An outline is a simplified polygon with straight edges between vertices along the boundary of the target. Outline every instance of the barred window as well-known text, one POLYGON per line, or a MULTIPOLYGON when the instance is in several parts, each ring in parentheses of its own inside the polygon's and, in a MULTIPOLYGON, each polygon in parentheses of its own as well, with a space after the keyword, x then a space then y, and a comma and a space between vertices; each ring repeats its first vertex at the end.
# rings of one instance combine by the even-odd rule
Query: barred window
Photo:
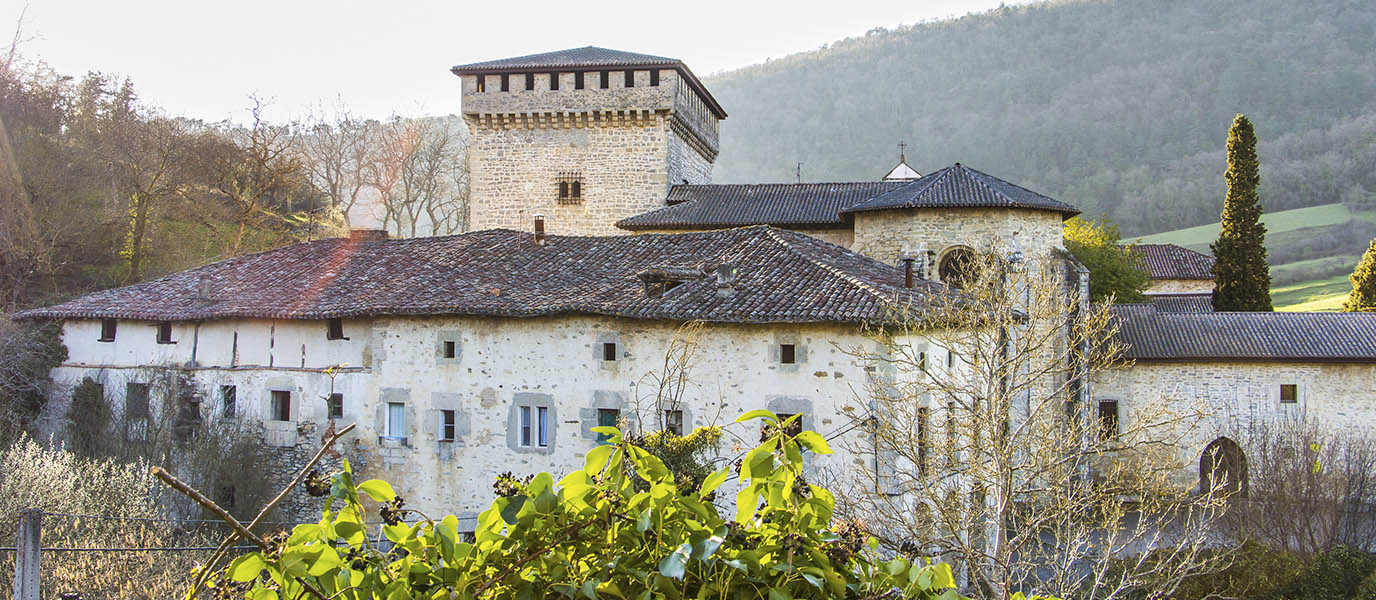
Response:
POLYGON ((582 180, 581 173, 575 172, 560 172, 557 179, 558 201, 564 204, 580 203, 583 199, 582 192, 582 180))

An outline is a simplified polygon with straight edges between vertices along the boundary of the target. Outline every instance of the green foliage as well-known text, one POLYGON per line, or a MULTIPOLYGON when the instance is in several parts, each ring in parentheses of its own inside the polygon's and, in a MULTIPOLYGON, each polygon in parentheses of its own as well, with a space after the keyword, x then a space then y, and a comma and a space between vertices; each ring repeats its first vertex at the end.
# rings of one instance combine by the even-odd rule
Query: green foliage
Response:
POLYGON ((1112 297, 1116 303, 1132 303, 1145 301, 1145 297, 1142 293, 1150 282, 1150 275, 1140 257, 1119 246, 1121 236, 1117 225, 1106 219, 1083 219, 1076 217, 1065 222, 1063 232, 1066 248, 1091 272, 1089 292, 1092 302, 1102 302, 1112 297))
POLYGON ((1376 571, 1374 571, 1365 578, 1352 596, 1352 600, 1376 600, 1376 571))
POLYGON ((645 450, 663 462, 666 468, 674 475, 679 491, 683 493, 696 493, 704 482, 714 471, 711 461, 719 449, 722 432, 719 426, 697 428, 684 437, 664 429, 642 434, 629 434, 625 436, 629 443, 645 450))
MULTIPOLYGON (((391 487, 377 480, 355 484, 347 461, 335 476, 319 522, 299 525, 273 542, 271 550, 240 555, 212 583, 225 595, 258 599, 303 598, 307 585, 327 597, 351 599, 440 598, 761 598, 957 598, 949 565, 875 559, 877 544, 851 527, 842 534, 830 529, 835 501, 827 489, 799 484, 804 452, 831 453, 825 441, 813 431, 790 437, 779 429, 741 462, 736 520, 723 519, 705 498, 729 480, 729 467, 710 474, 696 493, 682 493, 665 462, 625 439, 615 427, 599 427, 611 443, 588 451, 585 467, 556 481, 544 472, 526 482, 511 480, 509 491, 479 516, 472 540, 461 540, 454 515, 408 523, 399 520, 404 504, 391 487), (392 545, 387 551, 368 538, 363 497, 384 507, 383 533, 392 545)), ((778 422, 772 413, 757 411, 741 418, 778 422)))
POLYGON ((1369 312, 1376 311, 1376 240, 1374 238, 1358 263, 1350 277, 1352 284, 1352 291, 1343 306, 1343 312, 1369 312))
POLYGON ((1345 546, 1336 546, 1316 556, 1280 595, 1281 598, 1311 600, 1347 600, 1354 597, 1362 583, 1376 568, 1376 556, 1345 546))
POLYGON ((103 387, 87 376, 73 390, 72 401, 67 414, 67 444, 71 450, 81 455, 91 457, 104 454, 103 450, 108 441, 108 429, 113 413, 103 397, 103 387))
POLYGON ((1216 311, 1273 311, 1269 293, 1270 279, 1265 242, 1266 227, 1260 220, 1262 209, 1257 190, 1260 179, 1259 164, 1256 151, 1256 138, 1251 122, 1239 113, 1231 126, 1227 143, 1228 168, 1225 173, 1228 189, 1221 218, 1221 228, 1218 240, 1210 246, 1217 260, 1214 267, 1216 282, 1213 303, 1216 311))
POLYGON ((1187 578, 1172 597, 1181 600, 1203 600, 1207 598, 1245 598, 1261 600, 1278 597, 1281 590, 1299 578, 1305 564, 1303 558, 1296 553, 1285 550, 1274 550, 1256 540, 1248 540, 1234 550, 1232 563, 1225 570, 1187 578))
POLYGON ((1189 2, 1020 2, 966 17, 871 31, 812 51, 705 78, 704 82, 731 115, 721 128, 721 154, 712 176, 722 183, 792 181, 795 162, 804 161, 803 181, 876 180, 898 161, 897 142, 906 140, 908 162, 923 174, 958 161, 1073 204, 1089 214, 1106 213, 1131 236, 1217 221, 1221 205, 1217 175, 1223 166, 1218 127, 1242 108, 1269 134, 1260 149, 1271 165, 1260 191, 1271 211, 1337 202, 1370 202, 1376 189, 1376 81, 1376 45, 1370 44, 1376 16, 1365 0, 1317 0, 1313 2, 1200 0, 1189 2))

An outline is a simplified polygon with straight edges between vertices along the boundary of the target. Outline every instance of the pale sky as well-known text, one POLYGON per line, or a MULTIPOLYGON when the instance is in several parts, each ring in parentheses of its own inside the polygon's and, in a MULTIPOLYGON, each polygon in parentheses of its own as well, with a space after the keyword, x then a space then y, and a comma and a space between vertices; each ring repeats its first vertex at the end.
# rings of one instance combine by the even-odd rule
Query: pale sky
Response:
MULTIPOLYGON (((459 80, 446 70, 456 64, 590 45, 683 59, 700 77, 809 49, 870 30, 956 16, 998 7, 999 0, 938 0, 814 2, 687 0, 676 2, 464 2, 248 0, 115 1, 30 0, 25 18, 22 54, 45 61, 63 74, 78 76, 93 70, 129 76, 142 100, 173 113, 213 121, 244 118, 249 93, 270 100, 269 118, 280 120, 306 116, 313 107, 339 98, 357 114, 373 116, 458 113, 459 80)), ((24 0, 0 0, 0 24, 7 41, 25 5, 24 0)))

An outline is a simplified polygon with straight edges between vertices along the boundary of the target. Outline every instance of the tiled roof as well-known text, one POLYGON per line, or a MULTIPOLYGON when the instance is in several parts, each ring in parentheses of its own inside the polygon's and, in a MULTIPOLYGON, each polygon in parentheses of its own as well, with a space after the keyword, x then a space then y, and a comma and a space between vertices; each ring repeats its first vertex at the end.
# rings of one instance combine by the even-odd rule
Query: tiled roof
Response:
POLYGON ((707 229, 765 224, 780 226, 842 226, 845 222, 840 210, 909 183, 904 181, 788 184, 732 184, 674 185, 666 198, 669 206, 624 219, 617 223, 618 227, 629 230, 677 229, 707 229))
POLYGON ((565 68, 627 67, 636 66, 675 66, 683 63, 678 59, 609 49, 591 46, 457 65, 450 69, 457 74, 465 74, 506 70, 519 70, 565 68))
POLYGON ((602 68, 634 69, 659 67, 675 69, 681 74, 719 119, 725 119, 727 114, 717 101, 684 62, 678 59, 609 49, 591 46, 451 66, 451 72, 457 75, 508 73, 559 70, 594 70, 602 68))
POLYGON ((947 289, 937 283, 918 281, 913 289, 904 288, 901 270, 803 234, 763 226, 710 232, 601 237, 549 236, 538 246, 530 233, 494 229, 455 236, 370 242, 334 239, 305 243, 203 266, 132 286, 101 291, 59 305, 19 313, 15 318, 116 318, 159 321, 240 318, 307 319, 385 315, 466 315, 531 316, 575 313, 653 319, 729 322, 858 322, 886 319, 894 307, 909 306, 920 312, 924 302, 947 289), (718 296, 715 275, 687 281, 658 298, 647 297, 639 274, 656 270, 669 274, 712 267, 725 260, 738 266, 734 295, 718 296), (197 300, 198 285, 204 275, 213 289, 209 301, 197 300))
POLYGON ((1148 296, 1150 305, 1158 312, 1169 313, 1210 313, 1214 312, 1212 301, 1212 293, 1182 293, 1178 294, 1155 294, 1148 296))
POLYGON ((1078 214, 1078 210, 1069 205, 960 164, 956 164, 922 177, 905 186, 887 192, 867 201, 844 209, 842 213, 911 208, 981 208, 988 207, 1037 209, 1059 212, 1066 216, 1078 214))
POLYGON ((1152 279, 1213 280, 1212 269, 1216 259, 1212 256, 1191 250, 1172 244, 1134 244, 1126 246, 1129 250, 1143 259, 1152 279))
POLYGON ((1126 358, 1149 361, 1305 361, 1376 362, 1376 313, 1287 313, 1283 312, 1167 313, 1158 312, 1147 305, 1127 305, 1113 308, 1119 327, 1116 338, 1127 345, 1126 358))

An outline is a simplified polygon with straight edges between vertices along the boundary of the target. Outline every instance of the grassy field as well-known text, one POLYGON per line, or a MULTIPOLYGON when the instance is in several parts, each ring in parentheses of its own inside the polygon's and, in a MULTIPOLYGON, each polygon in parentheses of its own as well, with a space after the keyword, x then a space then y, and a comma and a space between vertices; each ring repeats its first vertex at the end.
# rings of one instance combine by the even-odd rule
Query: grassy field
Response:
POLYGON ((1351 290, 1351 283, 1346 274, 1323 279, 1313 280, 1286 286, 1273 287, 1271 295, 1274 307, 1279 311, 1335 311, 1340 309, 1351 290))
MULTIPOLYGON (((1261 220, 1267 226, 1268 234, 1275 234, 1304 228, 1343 224, 1356 217, 1343 203, 1330 204, 1264 214, 1261 220)), ((1199 251, 1207 252, 1209 244, 1217 240, 1220 226, 1216 223, 1159 233, 1141 237, 1142 243, 1171 243, 1187 247, 1199 251)))

